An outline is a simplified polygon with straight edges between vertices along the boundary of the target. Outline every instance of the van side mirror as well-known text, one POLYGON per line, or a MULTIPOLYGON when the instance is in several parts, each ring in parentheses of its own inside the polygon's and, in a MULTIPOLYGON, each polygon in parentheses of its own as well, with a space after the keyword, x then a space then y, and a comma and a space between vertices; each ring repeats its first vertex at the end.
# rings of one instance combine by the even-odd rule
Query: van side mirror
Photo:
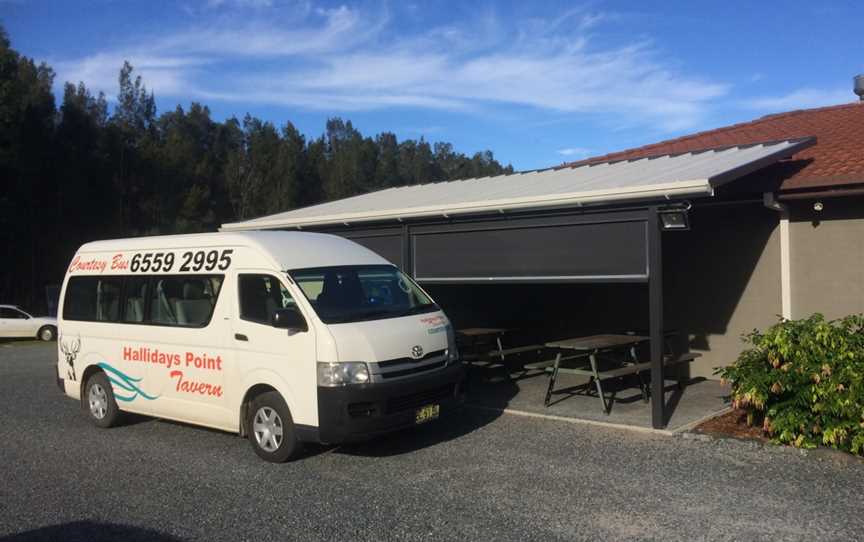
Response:
POLYGON ((296 308, 284 308, 282 309, 277 309, 273 314, 271 318, 271 325, 276 328, 292 330, 300 332, 304 332, 308 330, 308 326, 304 318, 296 308))

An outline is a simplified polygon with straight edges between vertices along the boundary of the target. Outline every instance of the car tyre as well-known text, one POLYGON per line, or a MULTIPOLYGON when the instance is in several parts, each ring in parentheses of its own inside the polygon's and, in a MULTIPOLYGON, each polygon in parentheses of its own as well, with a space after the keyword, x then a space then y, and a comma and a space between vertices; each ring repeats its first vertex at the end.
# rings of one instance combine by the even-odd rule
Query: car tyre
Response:
POLYGON ((37 334, 37 338, 41 340, 46 342, 54 340, 56 337, 56 329, 52 326, 47 326, 47 325, 40 328, 37 334))
POLYGON ((106 375, 102 371, 92 375, 87 381, 84 390, 84 394, 82 403, 89 418, 96 426, 103 428, 108 428, 119 424, 121 414, 116 402, 111 385, 106 375))
POLYGON ((252 401, 248 410, 247 429, 248 437, 255 452, 258 456, 268 462, 283 463, 296 456, 302 446, 297 439, 292 417, 285 401, 276 391, 261 393, 252 401))

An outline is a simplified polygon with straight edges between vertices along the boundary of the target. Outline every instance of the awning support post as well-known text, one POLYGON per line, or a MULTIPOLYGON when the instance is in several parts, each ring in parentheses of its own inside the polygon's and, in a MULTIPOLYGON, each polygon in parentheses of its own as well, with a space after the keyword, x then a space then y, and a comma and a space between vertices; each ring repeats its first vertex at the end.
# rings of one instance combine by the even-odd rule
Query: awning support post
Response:
POLYGON ((665 407, 663 352, 663 281, 662 258, 662 234, 656 207, 649 210, 648 225, 649 291, 649 323, 651 366, 651 393, 652 427, 660 430, 666 426, 665 407))
POLYGON ((400 266, 402 271, 408 275, 413 277, 414 275, 413 251, 411 247, 411 241, 409 225, 403 223, 401 229, 402 266, 400 266))

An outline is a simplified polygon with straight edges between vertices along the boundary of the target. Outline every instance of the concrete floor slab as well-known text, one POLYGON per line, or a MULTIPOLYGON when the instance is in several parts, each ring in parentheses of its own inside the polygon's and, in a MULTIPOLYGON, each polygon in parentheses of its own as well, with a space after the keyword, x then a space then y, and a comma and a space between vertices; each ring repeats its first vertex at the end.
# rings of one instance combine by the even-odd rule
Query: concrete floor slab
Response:
MULTIPOLYGON (((509 381, 501 368, 486 369, 473 367, 469 371, 469 403, 481 407, 524 412, 646 428, 651 428, 651 404, 643 401, 637 381, 633 378, 604 381, 604 388, 608 397, 613 396, 611 411, 607 416, 603 411, 602 403, 593 388, 586 389, 587 379, 571 375, 560 375, 549 406, 544 408, 544 400, 549 378, 546 373, 538 371, 512 374, 509 381)), ((689 381, 683 390, 679 390, 675 381, 666 381, 666 395, 668 423, 666 429, 670 431, 686 428, 703 419, 724 411, 728 408, 729 390, 717 381, 698 378, 689 381)))

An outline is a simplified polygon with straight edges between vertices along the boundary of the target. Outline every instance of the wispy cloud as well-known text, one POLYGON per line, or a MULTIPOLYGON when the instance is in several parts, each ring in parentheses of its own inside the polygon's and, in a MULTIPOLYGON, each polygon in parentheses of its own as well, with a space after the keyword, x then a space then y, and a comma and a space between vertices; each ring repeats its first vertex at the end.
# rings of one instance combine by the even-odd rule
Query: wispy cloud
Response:
POLYGON ((52 62, 58 74, 57 83, 83 81, 92 90, 104 92, 109 98, 113 98, 119 87, 119 73, 124 61, 129 60, 135 68, 136 74, 141 75, 146 86, 162 95, 173 96, 184 96, 194 85, 194 78, 198 70, 213 62, 211 59, 191 56, 174 56, 153 54, 142 51, 127 51, 115 53, 100 53, 77 60, 52 62))
POLYGON ((852 101, 855 97, 849 89, 820 89, 804 88, 780 96, 755 98, 744 102, 744 106, 751 109, 766 111, 784 111, 817 107, 840 104, 852 101))
POLYGON ((560 155, 567 157, 571 159, 575 159, 584 158, 591 155, 594 152, 590 149, 582 147, 571 147, 567 148, 562 148, 555 151, 560 155))
MULTIPOLYGON (((591 36, 614 22, 614 16, 576 8, 554 19, 535 18, 516 24, 502 22, 493 10, 479 11, 472 20, 434 27, 416 36, 401 32, 385 7, 377 10, 344 6, 324 10, 305 3, 278 17, 260 15, 260 10, 251 10, 248 23, 216 16, 204 23, 157 36, 141 37, 141 42, 121 49, 57 63, 60 80, 84 81, 91 87, 113 93, 116 88, 116 75, 124 57, 129 59, 157 95, 252 104, 268 104, 338 112, 403 107, 488 113, 503 105, 554 112, 608 114, 630 124, 644 123, 667 130, 680 130, 700 125, 713 100, 726 95, 728 86, 680 72, 660 56, 650 42, 640 41, 600 47, 591 36)), ((215 0, 212 7, 221 8, 229 1, 215 0)), ((259 6, 269 2, 240 2, 259 6)))
POLYGON ((376 21, 367 20, 356 10, 342 6, 334 9, 318 9, 309 15, 303 9, 294 17, 289 17, 287 21, 270 21, 259 18, 239 23, 234 20, 214 26, 209 25, 190 28, 156 39, 149 49, 166 53, 179 52, 183 54, 209 54, 227 60, 238 57, 268 58, 310 56, 326 54, 349 49, 369 40, 376 35, 387 21, 386 14, 376 21), (284 28, 283 23, 293 27, 284 28))

